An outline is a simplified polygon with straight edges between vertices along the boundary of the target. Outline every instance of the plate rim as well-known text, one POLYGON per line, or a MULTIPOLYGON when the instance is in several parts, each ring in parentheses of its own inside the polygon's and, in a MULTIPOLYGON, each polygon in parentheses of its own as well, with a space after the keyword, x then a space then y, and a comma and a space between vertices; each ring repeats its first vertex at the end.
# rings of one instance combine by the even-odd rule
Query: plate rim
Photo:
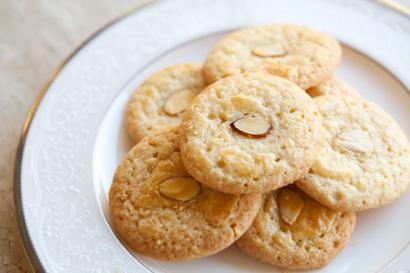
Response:
MULTIPOLYGON (((34 248, 34 246, 29 234, 25 217, 23 212, 21 179, 23 155, 27 137, 30 131, 31 125, 42 102, 50 87, 64 68, 78 53, 98 36, 106 30, 131 15, 149 7, 164 1, 165 0, 142 0, 120 15, 115 17, 104 24, 76 46, 51 73, 51 74, 36 96, 24 120, 17 146, 15 157, 13 180, 13 195, 17 227, 21 242, 25 253, 31 267, 36 272, 47 272, 34 248)), ((359 52, 376 63, 382 69, 394 78, 406 91, 410 96, 410 90, 403 81, 384 65, 365 53, 353 47, 347 45, 347 47, 359 52)), ((398 8, 389 5, 380 0, 375 2, 389 12, 396 12, 410 19, 409 15, 398 8)), ((381 272, 394 262, 400 255, 410 244, 409 241, 396 255, 376 272, 381 272)))
POLYGON ((27 137, 31 127, 32 122, 43 99, 49 90, 49 88, 67 64, 85 47, 93 40, 103 32, 118 22, 139 11, 162 1, 164 0, 141 0, 141 2, 132 7, 127 11, 112 19, 100 27, 77 46, 63 60, 53 71, 43 86, 42 86, 30 108, 24 120, 19 139, 16 151, 13 175, 13 195, 16 219, 18 232, 20 236, 20 240, 23 245, 24 252, 29 261, 29 263, 34 272, 47 272, 34 248, 33 243, 28 233, 28 229, 25 217, 24 218, 22 199, 21 182, 22 160, 27 137))

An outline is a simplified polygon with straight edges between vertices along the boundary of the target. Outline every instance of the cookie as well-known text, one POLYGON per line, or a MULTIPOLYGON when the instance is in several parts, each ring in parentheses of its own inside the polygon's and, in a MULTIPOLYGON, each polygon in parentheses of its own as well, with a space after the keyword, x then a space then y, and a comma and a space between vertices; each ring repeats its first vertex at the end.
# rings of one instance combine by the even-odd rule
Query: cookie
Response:
POLYGON ((130 136, 136 142, 149 133, 156 130, 160 129, 165 125, 172 125, 180 123, 182 113, 195 97, 205 86, 202 75, 202 66, 193 64, 180 64, 168 67, 152 75, 140 85, 130 98, 127 109, 126 118, 127 128, 130 136))
POLYGON ((205 81, 209 84, 228 76, 245 72, 264 72, 283 77, 299 85, 302 89, 306 89, 316 85, 329 78, 341 59, 342 51, 338 42, 334 39, 324 34, 307 27, 302 26, 285 24, 283 25, 278 24, 276 25, 266 25, 242 29, 226 36, 216 45, 206 59, 204 66, 204 73, 205 81))
POLYGON ((314 161, 321 146, 321 117, 313 100, 304 91, 288 80, 267 74, 250 73, 227 77, 209 86, 199 95, 195 99, 191 107, 187 108, 180 126, 180 142, 182 158, 189 173, 203 184, 219 191, 235 194, 244 194, 260 192, 267 192, 286 185, 305 175, 314 161))
POLYGON ((218 192, 201 185, 188 174, 182 162, 179 149, 177 126, 169 126, 145 137, 125 156, 115 173, 109 195, 109 206, 113 226, 117 233, 130 248, 142 254, 161 260, 189 260, 213 254, 229 246, 246 231, 251 224, 259 209, 262 197, 258 194, 236 196, 218 192))
POLYGON ((333 78, 332 78, 323 82, 318 85, 308 89, 306 91, 311 97, 315 97, 325 95, 342 95, 360 97, 360 94, 354 89, 345 82, 341 80, 333 78))
POLYGON ((261 208, 252 225, 244 235, 238 240, 236 245, 245 253, 258 259, 283 268, 292 269, 311 269, 325 266, 348 242, 354 229, 356 218, 354 212, 336 212, 320 204, 293 186, 288 186, 267 195, 261 208))
POLYGON ((383 206, 398 198, 408 188, 410 181, 410 145, 408 139, 394 119, 382 109, 375 104, 356 97, 325 95, 314 98, 323 119, 325 146, 320 152, 309 173, 295 184, 309 195, 330 208, 343 211, 358 211, 383 206))

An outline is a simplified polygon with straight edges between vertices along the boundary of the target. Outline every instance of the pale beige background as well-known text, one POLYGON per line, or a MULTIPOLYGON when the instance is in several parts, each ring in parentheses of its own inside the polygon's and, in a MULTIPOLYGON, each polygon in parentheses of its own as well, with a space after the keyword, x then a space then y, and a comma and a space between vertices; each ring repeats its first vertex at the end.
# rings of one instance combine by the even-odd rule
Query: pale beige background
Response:
POLYGON ((0 0, 0 145, 0 273, 19 272, 31 272, 31 270, 20 243, 15 221, 12 190, 15 153, 23 122, 33 102, 39 91, 57 65, 76 47, 93 32, 112 19, 139 4, 142 0, 0 0))

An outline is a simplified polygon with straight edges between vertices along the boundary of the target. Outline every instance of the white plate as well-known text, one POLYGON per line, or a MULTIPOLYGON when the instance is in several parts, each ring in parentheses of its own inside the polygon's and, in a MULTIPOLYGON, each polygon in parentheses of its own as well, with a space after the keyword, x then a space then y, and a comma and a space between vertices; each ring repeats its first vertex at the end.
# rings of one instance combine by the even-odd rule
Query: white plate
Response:
MULTIPOLYGON (((164 272, 169 273, 200 272, 284 272, 279 269, 249 258, 232 247, 214 256, 191 262, 178 263, 160 262, 129 252, 112 231, 107 216, 107 194, 114 169, 130 145, 123 123, 123 112, 128 97, 143 79, 153 72, 167 65, 183 62, 202 62, 208 51, 222 35, 240 27, 264 23, 289 22, 309 25, 335 36, 345 45, 343 61, 336 74, 358 89, 362 96, 378 103, 394 116, 406 133, 410 136, 410 97, 408 91, 410 84, 410 25, 408 18, 387 9, 374 2, 350 0, 346 1, 258 0, 180 0, 156 2, 116 22, 93 37, 71 58, 48 86, 35 113, 28 118, 16 168, 16 202, 23 239, 32 262, 37 271, 102 273, 109 272, 164 272)), ((392 272, 399 273, 410 272, 410 192, 388 207, 359 214, 357 227, 349 244, 327 267, 314 272, 392 272)))

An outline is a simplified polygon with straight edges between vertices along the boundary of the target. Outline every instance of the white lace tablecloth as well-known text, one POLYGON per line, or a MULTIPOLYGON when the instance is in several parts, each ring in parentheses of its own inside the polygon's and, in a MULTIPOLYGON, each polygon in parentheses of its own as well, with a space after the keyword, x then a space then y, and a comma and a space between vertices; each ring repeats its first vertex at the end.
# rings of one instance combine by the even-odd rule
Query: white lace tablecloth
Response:
POLYGON ((0 272, 4 273, 15 272, 32 272, 21 245, 16 225, 13 201, 13 173, 15 154, 24 120, 40 89, 50 76, 53 71, 71 51, 90 35, 104 24, 138 4, 141 0, 79 0, 65 1, 43 0, 0 0, 0 118, 1 122, 0 131, 0 272))

